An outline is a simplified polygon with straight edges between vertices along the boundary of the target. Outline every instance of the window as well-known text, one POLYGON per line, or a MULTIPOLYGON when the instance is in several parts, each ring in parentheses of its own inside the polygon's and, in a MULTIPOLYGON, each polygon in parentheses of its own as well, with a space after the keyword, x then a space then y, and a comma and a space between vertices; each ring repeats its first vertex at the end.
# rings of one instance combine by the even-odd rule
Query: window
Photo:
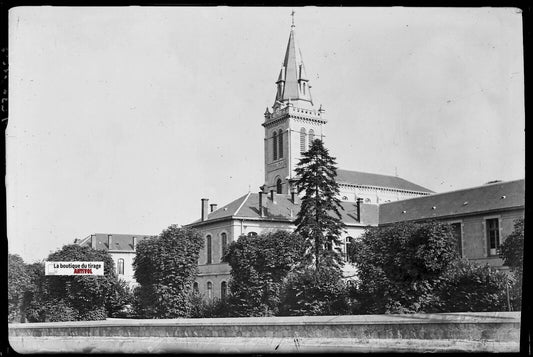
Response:
POLYGON ((207 256, 207 260, 206 264, 211 264, 212 262, 212 240, 211 235, 208 235, 206 238, 206 244, 207 256))
POLYGON ((300 152, 302 153, 306 151, 306 132, 305 128, 301 128, 300 133, 300 152))
POLYGON ((224 231, 222 234, 221 232, 221 237, 222 255, 221 259, 222 261, 222 257, 225 255, 227 248, 227 235, 224 231))
POLYGON ((199 291, 199 287, 198 282, 194 282, 193 285, 193 291, 196 293, 200 292, 199 291))
POLYGON ((498 218, 486 219, 486 230, 488 245, 488 252, 489 256, 494 256, 498 254, 498 250, 500 245, 499 236, 499 225, 498 218))
POLYGON ((306 84, 304 81, 303 86, 303 93, 305 96, 306 92, 306 84))
POLYGON ((278 147, 277 140, 277 133, 275 130, 273 133, 272 139, 273 137, 273 160, 277 160, 277 151, 278 147))
POLYGON ((345 250, 346 254, 345 259, 346 261, 352 263, 351 255, 349 254, 350 252, 350 244, 352 244, 353 240, 353 238, 348 236, 345 240, 345 250))
POLYGON ((120 258, 121 259, 118 259, 117 269, 117 273, 120 275, 124 275, 124 259, 120 258))
POLYGON ((213 296, 213 284, 211 282, 207 282, 207 295, 210 300, 213 296))
POLYGON ((225 299, 227 295, 227 284, 224 280, 221 284, 221 299, 225 299))
POLYGON ((257 233, 252 231, 253 232, 249 232, 248 235, 248 237, 253 237, 257 236, 257 233))
POLYGON ((311 128, 309 131, 309 149, 312 145, 313 140, 314 142, 314 132, 311 128))
POLYGON ((279 153, 278 153, 279 158, 282 158, 283 156, 283 142, 282 137, 283 139, 283 133, 281 129, 279 129, 278 136, 279 149, 279 153))
POLYGON ((462 257, 462 235, 461 222, 456 222, 458 223, 454 223, 450 224, 450 225, 452 229, 452 233, 454 237, 454 239, 457 245, 457 250, 460 257, 462 257))
POLYGON ((278 179, 276 185, 276 192, 277 194, 281 194, 282 192, 282 183, 281 179, 278 179))

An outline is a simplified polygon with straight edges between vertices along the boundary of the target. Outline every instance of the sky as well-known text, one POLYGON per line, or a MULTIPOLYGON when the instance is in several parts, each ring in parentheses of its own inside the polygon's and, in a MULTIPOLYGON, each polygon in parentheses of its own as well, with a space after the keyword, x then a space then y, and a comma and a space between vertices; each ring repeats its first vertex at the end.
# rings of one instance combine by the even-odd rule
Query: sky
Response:
MULTIPOLYGON (((264 181, 263 112, 274 104, 275 86, 289 36, 292 8, 200 7, 45 7, 13 7, 9 15, 9 121, 6 136, 8 250, 29 262, 45 259, 49 253, 93 233, 158 234, 171 224, 188 224, 200 217, 201 197, 223 206, 250 191, 257 192, 264 181)), ((343 169, 398 176, 438 192, 477 186, 492 180, 511 180, 525 178, 523 41, 521 11, 513 8, 336 8, 298 7, 294 9, 295 33, 312 87, 313 102, 326 110, 325 145, 343 169)))

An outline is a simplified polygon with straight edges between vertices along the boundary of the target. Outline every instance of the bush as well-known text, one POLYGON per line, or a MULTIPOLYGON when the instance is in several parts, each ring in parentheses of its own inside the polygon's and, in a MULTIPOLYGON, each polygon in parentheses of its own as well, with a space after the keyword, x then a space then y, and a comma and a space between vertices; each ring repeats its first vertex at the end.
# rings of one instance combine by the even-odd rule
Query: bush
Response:
POLYGON ((73 308, 63 299, 54 299, 46 300, 33 300, 29 305, 26 311, 26 316, 29 322, 52 322, 75 321, 81 319, 77 310, 73 308))
POLYGON ((116 283, 113 285, 108 293, 105 305, 109 317, 128 317, 130 313, 127 313, 127 306, 132 306, 134 298, 133 292, 129 285, 126 281, 118 279, 116 283))
POLYGON ((497 311, 508 311, 506 291, 506 285, 508 281, 508 277, 506 273, 497 270, 487 265, 479 266, 464 259, 455 263, 450 271, 444 277, 441 285, 437 293, 439 297, 439 303, 435 305, 434 312, 466 312, 497 311))
POLYGON ((318 272, 313 268, 304 269, 291 272, 287 277, 283 285, 280 307, 280 315, 294 315, 298 316, 303 315, 331 315, 346 314, 349 310, 347 300, 347 290, 345 284, 341 281, 342 276, 337 269, 329 268, 323 266, 318 272))
POLYGON ((232 316, 231 311, 231 307, 229 304, 227 299, 207 299, 202 295, 195 292, 190 295, 190 300, 191 308, 189 316, 191 318, 210 318, 227 317, 232 316))

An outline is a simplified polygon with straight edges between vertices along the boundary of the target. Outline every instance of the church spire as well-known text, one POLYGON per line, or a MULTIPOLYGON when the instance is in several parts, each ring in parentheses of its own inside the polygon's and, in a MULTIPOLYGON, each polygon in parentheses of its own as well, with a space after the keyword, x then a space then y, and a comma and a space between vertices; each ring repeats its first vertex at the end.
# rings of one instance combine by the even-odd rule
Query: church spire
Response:
POLYGON ((279 105, 290 100, 295 105, 303 104, 307 107, 313 105, 307 76, 300 49, 296 42, 295 36, 294 13, 294 9, 291 14, 292 18, 292 23, 287 46, 283 63, 276 83, 277 85, 276 102, 274 106, 279 105))

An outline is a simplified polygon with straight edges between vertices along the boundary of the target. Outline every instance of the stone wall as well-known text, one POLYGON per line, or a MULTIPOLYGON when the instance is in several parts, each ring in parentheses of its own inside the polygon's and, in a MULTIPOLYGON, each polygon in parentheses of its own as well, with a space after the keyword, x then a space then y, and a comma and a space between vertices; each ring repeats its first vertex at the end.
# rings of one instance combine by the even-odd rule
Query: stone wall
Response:
MULTIPOLYGON (((214 346, 231 338, 237 351, 240 344, 247 345, 253 340, 257 342, 253 351, 260 352, 268 345, 290 340, 303 345, 320 347, 329 346, 333 351, 338 344, 346 346, 342 351, 356 351, 366 344, 366 350, 374 350, 370 346, 382 346, 386 352, 388 346, 402 346, 411 351, 430 350, 450 350, 450 346, 456 346, 455 350, 472 351, 498 351, 517 352, 519 347, 520 323, 520 311, 519 312, 455 313, 433 314, 387 315, 329 316, 196 319, 143 320, 117 320, 77 322, 13 324, 9 325, 10 343, 15 350, 21 352, 29 352, 28 346, 34 341, 59 341, 64 344, 69 342, 98 345, 98 340, 147 339, 160 343, 174 341, 173 351, 194 351, 193 346, 201 346, 197 341, 214 346)), ((120 344, 116 343, 110 349, 118 352, 120 344)), ((44 345, 34 345, 37 351, 44 345)))

